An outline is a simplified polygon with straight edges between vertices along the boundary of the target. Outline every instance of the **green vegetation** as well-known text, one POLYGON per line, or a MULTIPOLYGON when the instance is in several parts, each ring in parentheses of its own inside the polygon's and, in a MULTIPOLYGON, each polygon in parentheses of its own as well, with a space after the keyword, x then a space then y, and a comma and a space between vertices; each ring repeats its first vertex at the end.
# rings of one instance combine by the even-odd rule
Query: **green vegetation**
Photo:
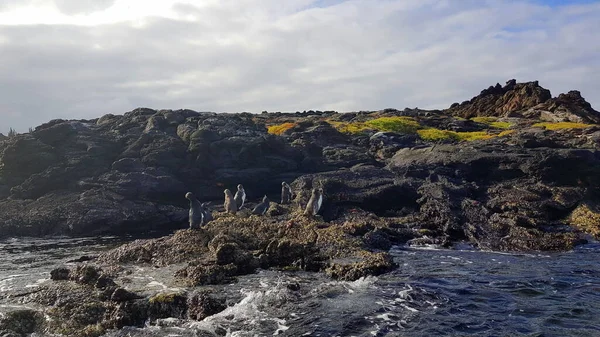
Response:
POLYGON ((483 140, 490 139, 494 137, 494 135, 491 135, 484 131, 477 131, 475 132, 455 132, 459 140, 473 141, 476 140, 483 140))
POLYGON ((496 117, 475 117, 471 118, 471 120, 477 123, 485 124, 493 128, 502 129, 507 129, 511 127, 511 124, 507 122, 503 122, 499 121, 496 117))
POLYGON ((442 130, 433 128, 418 130, 417 132, 421 139, 428 141, 440 141, 444 140, 467 141, 472 141, 476 140, 489 139, 494 137, 494 135, 489 134, 486 132, 481 131, 471 132, 458 132, 446 130, 442 130))
POLYGON ((458 140, 455 132, 446 130, 442 130, 433 128, 428 128, 430 129, 426 129, 418 130, 417 132, 420 138, 427 141, 431 141, 454 140, 458 140))
POLYGON ((366 121, 364 124, 369 127, 370 127, 379 131, 388 131, 402 133, 415 133, 421 127, 417 121, 412 118, 408 117, 381 117, 372 120, 366 121))
POLYGON ((515 130, 506 130, 501 132, 497 135, 500 137, 508 136, 509 135, 515 132, 515 130))
POLYGON ((570 122, 541 122, 539 123, 533 124, 533 127, 542 127, 548 130, 573 129, 576 128, 585 128, 589 127, 594 126, 593 124, 589 124, 570 122))
POLYGON ((428 128, 421 126, 415 119, 408 117, 382 117, 362 122, 350 122, 327 121, 340 132, 354 134, 369 130, 395 132, 409 134, 418 134, 421 139, 428 141, 440 141, 447 140, 460 141, 464 140, 469 141, 492 138, 495 136, 482 131, 474 132, 458 132, 433 128, 428 128))
POLYGON ((340 132, 345 133, 352 134, 359 133, 361 132, 370 129, 363 123, 357 122, 353 123, 334 121, 327 121, 327 122, 340 132))
POLYGON ((413 118, 407 117, 381 117, 363 122, 356 122, 348 123, 350 122, 327 121, 340 132, 353 134, 362 132, 367 130, 386 131, 402 133, 414 133, 422 127, 413 118))
POLYGON ((288 122, 289 123, 284 123, 276 125, 272 125, 268 127, 268 133, 271 134, 277 135, 281 135, 286 131, 296 126, 296 123, 292 123, 288 122))

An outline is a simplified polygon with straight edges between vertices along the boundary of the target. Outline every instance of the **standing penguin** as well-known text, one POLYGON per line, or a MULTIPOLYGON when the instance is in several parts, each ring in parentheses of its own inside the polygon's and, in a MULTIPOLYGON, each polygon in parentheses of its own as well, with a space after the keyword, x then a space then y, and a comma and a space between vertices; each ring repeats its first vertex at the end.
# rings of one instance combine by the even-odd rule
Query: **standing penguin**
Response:
POLYGON ((286 182, 282 182, 281 197, 281 204, 288 204, 291 202, 292 196, 292 192, 291 188, 286 182))
POLYGON ((253 209, 252 214, 260 215, 264 215, 268 209, 270 204, 270 202, 267 196, 265 195, 263 198, 261 203, 260 203, 253 209))
POLYGON ((189 217, 189 221, 190 229, 197 229, 201 227, 203 223, 204 219, 204 211, 202 205, 191 192, 185 194, 185 198, 189 200, 190 204, 189 217))
POLYGON ((201 205, 203 213, 203 220, 202 225, 205 225, 214 219, 213 218, 212 213, 209 207, 210 203, 210 201, 208 202, 202 203, 201 205))
POLYGON ((306 215, 314 216, 318 213, 322 205, 323 199, 323 192, 322 188, 313 188, 312 190, 312 194, 310 199, 306 206, 304 213, 306 215))
POLYGON ((237 187, 237 192, 236 192, 234 197, 237 207, 238 210, 240 210, 243 206, 246 199, 246 194, 242 184, 238 184, 237 187))
POLYGON ((224 207, 226 213, 235 214, 238 210, 236 202, 234 199, 233 195, 229 189, 225 189, 224 191, 225 197, 224 207))

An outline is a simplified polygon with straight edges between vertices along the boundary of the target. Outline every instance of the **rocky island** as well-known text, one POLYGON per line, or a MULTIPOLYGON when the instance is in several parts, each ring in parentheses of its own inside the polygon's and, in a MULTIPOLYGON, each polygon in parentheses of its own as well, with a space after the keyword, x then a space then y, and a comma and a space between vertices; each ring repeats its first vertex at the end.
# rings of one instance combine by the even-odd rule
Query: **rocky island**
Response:
MULTIPOLYGON (((0 235, 5 237, 66 235, 79 236, 133 234, 152 231, 174 231, 168 236, 133 241, 70 268, 60 268, 52 271, 52 283, 27 294, 12 294, 14 300, 41 308, 11 312, 0 321, 0 330, 9 336, 42 331, 78 336, 99 336, 110 330, 170 317, 200 320, 225 309, 228 301, 208 286, 234 282, 236 277, 264 269, 321 272, 336 280, 355 280, 368 275, 379 275, 399 267, 387 252, 394 245, 435 245, 447 247, 465 243, 477 249, 501 251, 565 251, 600 235, 600 115, 576 90, 554 97, 537 82, 519 83, 512 80, 485 89, 477 96, 444 110, 396 109, 342 113, 331 111, 309 111, 290 113, 235 114, 139 108, 121 115, 109 114, 93 120, 52 120, 29 133, 0 138, 0 235), (135 266, 166 268, 182 291, 161 293, 135 292, 127 288, 127 277, 135 266), (201 202, 212 201, 214 219, 200 229, 188 229, 187 192, 192 192, 201 202), (240 183, 245 187, 248 205, 234 214, 223 213, 223 189, 234 189, 240 183), (313 188, 323 188, 324 200, 318 216, 302 214, 313 188), (290 204, 279 204, 282 182, 289 182, 295 196, 290 204), (264 215, 251 214, 251 209, 266 195, 271 201, 264 215)), ((301 291, 296 284, 289 284, 290 290, 301 291)))

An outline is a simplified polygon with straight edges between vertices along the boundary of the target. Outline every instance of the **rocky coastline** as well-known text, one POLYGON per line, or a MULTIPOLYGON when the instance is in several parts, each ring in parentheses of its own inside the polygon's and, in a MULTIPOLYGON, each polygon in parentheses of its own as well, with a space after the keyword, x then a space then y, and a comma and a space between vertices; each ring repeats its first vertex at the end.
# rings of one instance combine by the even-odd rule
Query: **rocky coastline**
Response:
MULTIPOLYGON (((393 245, 437 245, 447 247, 465 243, 477 249, 504 251, 565 251, 600 235, 600 125, 600 115, 575 90, 554 98, 538 82, 518 83, 512 79, 504 85, 491 86, 472 99, 443 110, 398 109, 345 113, 314 111, 292 113, 232 114, 139 108, 121 115, 106 115, 94 120, 53 120, 28 133, 0 139, 0 236, 86 236, 172 230, 173 235, 131 242, 74 267, 54 269, 51 284, 19 297, 20 303, 33 303, 46 309, 11 312, 0 321, 0 331, 17 336, 37 330, 77 336, 99 336, 107 330, 169 317, 199 320, 225 309, 228 300, 211 291, 210 286, 234 281, 236 277, 261 269, 298 270, 324 273, 336 280, 355 280, 368 275, 378 275, 399 267, 387 252, 393 245), (138 265, 173 269, 173 279, 184 291, 165 293, 136 293, 128 290, 126 280, 131 267, 138 265), (188 229, 187 192, 192 192, 201 202, 212 201, 214 220, 199 229, 188 229), (235 214, 223 213, 223 189, 234 189, 238 183, 245 187, 249 204, 235 214), (312 188, 323 188, 324 202, 318 216, 303 215, 312 188), (295 194, 291 204, 278 203, 282 180, 288 182, 295 194), (253 215, 250 211, 265 195, 272 201, 265 215, 253 215)), ((301 291, 295 284, 289 284, 290 290, 301 291)))

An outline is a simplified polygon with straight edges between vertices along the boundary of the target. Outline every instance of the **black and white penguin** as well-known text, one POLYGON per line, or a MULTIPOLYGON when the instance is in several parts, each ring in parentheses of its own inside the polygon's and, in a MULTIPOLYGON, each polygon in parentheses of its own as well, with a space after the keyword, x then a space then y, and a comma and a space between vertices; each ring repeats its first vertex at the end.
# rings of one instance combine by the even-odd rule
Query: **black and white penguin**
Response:
POLYGON ((253 209, 252 214, 260 215, 264 215, 268 209, 270 205, 270 202, 267 196, 265 195, 263 198, 261 203, 260 203, 253 209))
POLYGON ((203 222, 202 224, 203 226, 207 224, 211 221, 213 220, 212 212, 211 211, 209 207, 210 205, 210 201, 208 202, 202 203, 201 206, 203 210, 203 222))
POLYGON ((322 188, 313 188, 312 191, 311 197, 305 208, 304 214, 307 215, 313 216, 317 214, 321 208, 323 201, 323 192, 322 188))
POLYGON ((236 202, 237 208, 239 210, 242 208, 245 202, 246 198, 246 194, 242 184, 238 184, 237 187, 237 191, 235 194, 234 198, 236 202))
POLYGON ((281 204, 288 204, 291 202, 292 196, 292 192, 291 188, 286 182, 282 182, 281 197, 281 204))
POLYGON ((225 197, 224 205, 225 211, 226 213, 235 214, 238 210, 236 202, 232 193, 229 189, 225 189, 224 191, 225 197))
POLYGON ((189 221, 190 229, 197 229, 201 227, 203 223, 204 219, 204 211, 202 206, 195 196, 190 192, 185 194, 185 198, 189 200, 190 204, 189 217, 189 221))

